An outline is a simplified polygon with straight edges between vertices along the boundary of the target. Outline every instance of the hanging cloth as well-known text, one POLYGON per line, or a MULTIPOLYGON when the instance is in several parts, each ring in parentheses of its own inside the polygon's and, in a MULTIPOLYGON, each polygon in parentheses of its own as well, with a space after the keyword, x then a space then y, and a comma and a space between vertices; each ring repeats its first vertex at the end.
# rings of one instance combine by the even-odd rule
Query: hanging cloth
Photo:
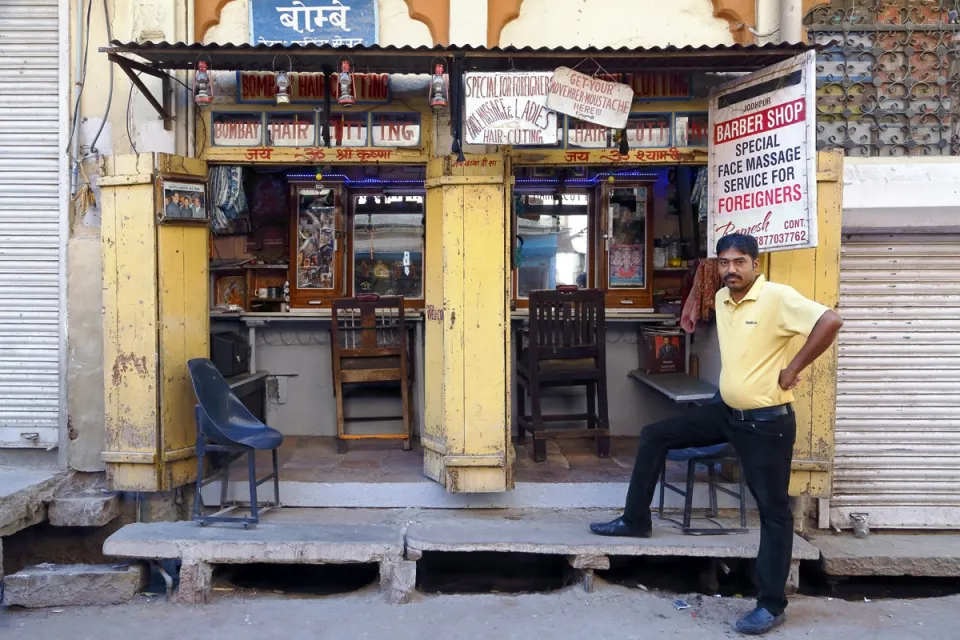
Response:
POLYGON ((213 167, 210 173, 209 187, 213 204, 211 226, 214 233, 221 233, 230 231, 230 221, 247 214, 248 207, 243 185, 243 167, 237 166, 221 166, 213 167))
POLYGON ((702 259, 698 265, 691 290, 683 304, 680 325, 688 333, 694 333, 699 322, 708 322, 712 319, 715 312, 715 296, 721 285, 720 280, 717 259, 702 259))
POLYGON ((708 167, 703 167, 698 171, 691 194, 693 201, 697 207, 698 220, 702 222, 706 220, 707 216, 708 201, 708 167))

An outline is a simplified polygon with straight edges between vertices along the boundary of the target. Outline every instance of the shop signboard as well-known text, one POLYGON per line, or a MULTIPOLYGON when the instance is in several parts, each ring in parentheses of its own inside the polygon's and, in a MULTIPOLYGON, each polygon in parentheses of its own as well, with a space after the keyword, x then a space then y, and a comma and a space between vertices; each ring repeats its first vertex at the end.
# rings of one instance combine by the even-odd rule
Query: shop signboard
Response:
POLYGON ((361 45, 367 46, 377 44, 377 0, 249 0, 250 43, 272 45, 311 44, 349 47, 361 45))
POLYGON ((614 129, 623 129, 627 122, 634 97, 634 90, 631 86, 587 75, 565 67, 559 67, 552 75, 547 95, 547 107, 553 110, 579 119, 583 121, 614 129))
POLYGON ((710 94, 709 183, 709 210, 708 247, 712 257, 718 238, 738 232, 756 236, 762 252, 817 247, 815 62, 817 53, 811 51, 804 54, 716 87, 710 94))
MULTIPOLYGON (((630 114, 625 127, 629 148, 665 148, 671 146, 671 133, 672 119, 669 113, 630 114)), ((616 130, 570 117, 568 127, 568 146, 572 148, 613 148, 618 145, 613 135, 616 130)))
POLYGON ((692 94, 690 78, 687 74, 666 72, 641 72, 623 75, 623 81, 631 86, 634 92, 634 99, 640 101, 675 100, 689 100, 692 94))
POLYGON ((372 136, 372 146, 379 147, 404 148, 418 148, 421 143, 421 117, 419 113, 413 112, 400 112, 396 113, 382 112, 373 112, 371 116, 372 122, 371 130, 372 136))
POLYGON ((260 112, 252 113, 212 113, 211 118, 211 138, 213 146, 233 146, 246 147, 259 146, 263 140, 263 117, 260 112))
POLYGON ((552 74, 548 72, 509 72, 505 73, 465 73, 465 111, 464 126, 465 142, 469 144, 530 146, 535 145, 552 145, 558 142, 557 114, 546 107, 547 94, 552 74))
MULTIPOLYGON (((237 102, 241 104, 276 104, 276 73, 270 72, 237 71, 237 102)), ((389 76, 384 73, 355 73, 353 75, 356 104, 386 104, 390 101, 389 76)), ((290 103, 295 104, 323 104, 326 76, 322 73, 290 73, 289 77, 290 81, 290 103)), ((335 103, 339 95, 339 83, 335 81, 330 83, 331 98, 335 103)))

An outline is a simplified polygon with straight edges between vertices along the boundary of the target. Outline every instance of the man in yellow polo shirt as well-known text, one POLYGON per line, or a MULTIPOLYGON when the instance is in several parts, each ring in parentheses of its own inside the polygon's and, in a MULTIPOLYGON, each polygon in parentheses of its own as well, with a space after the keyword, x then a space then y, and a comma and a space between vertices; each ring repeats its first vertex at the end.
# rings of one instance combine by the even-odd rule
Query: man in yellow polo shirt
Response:
POLYGON ((722 237, 717 244, 719 272, 725 286, 716 295, 717 326, 721 354, 720 401, 693 409, 680 416, 646 426, 642 431, 623 516, 610 522, 590 524, 592 533, 607 536, 649 537, 653 531, 649 508, 667 450, 731 443, 736 450, 743 466, 746 482, 757 503, 761 522, 761 534, 757 560, 758 596, 756 608, 736 623, 738 632, 757 636, 783 624, 787 602, 785 591, 792 555, 793 521, 788 495, 791 462, 796 433, 792 391, 800 380, 800 374, 833 343, 843 323, 839 316, 827 307, 807 299, 788 286, 768 282, 758 272, 758 243, 751 235, 735 234, 722 237), (787 360, 788 345, 794 336, 805 336, 806 342, 794 358, 787 360))

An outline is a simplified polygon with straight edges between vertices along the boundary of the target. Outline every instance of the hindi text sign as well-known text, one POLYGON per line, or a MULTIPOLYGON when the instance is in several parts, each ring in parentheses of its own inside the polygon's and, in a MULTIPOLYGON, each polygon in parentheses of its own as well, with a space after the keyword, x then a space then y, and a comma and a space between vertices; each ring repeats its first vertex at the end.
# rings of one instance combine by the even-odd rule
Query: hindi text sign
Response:
POLYGON ((546 107, 547 92, 551 76, 550 72, 515 73, 465 73, 465 142, 469 144, 502 145, 549 145, 558 143, 558 134, 555 113, 546 107))
POLYGON ((635 93, 631 86, 589 76, 565 67, 560 67, 553 73, 547 96, 547 107, 559 113, 563 113, 581 120, 613 129, 623 129, 627 122, 635 93))
POLYGON ((756 237, 762 252, 811 247, 817 246, 815 101, 815 52, 810 52, 724 84, 711 91, 710 101, 708 249, 713 257, 718 239, 733 232, 747 233, 756 237))
POLYGON ((377 0, 249 0, 250 40, 252 44, 310 44, 340 46, 377 45, 377 0))

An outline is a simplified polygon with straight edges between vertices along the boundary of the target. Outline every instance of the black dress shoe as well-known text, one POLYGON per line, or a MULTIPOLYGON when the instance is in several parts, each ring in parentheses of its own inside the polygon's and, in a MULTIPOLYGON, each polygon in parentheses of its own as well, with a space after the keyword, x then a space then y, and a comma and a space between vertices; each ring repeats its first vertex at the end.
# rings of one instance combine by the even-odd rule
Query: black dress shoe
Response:
POLYGON ((638 528, 626 522, 622 516, 609 522, 603 523, 590 523, 590 529, 592 533, 603 536, 649 538, 652 534, 652 528, 638 528))

